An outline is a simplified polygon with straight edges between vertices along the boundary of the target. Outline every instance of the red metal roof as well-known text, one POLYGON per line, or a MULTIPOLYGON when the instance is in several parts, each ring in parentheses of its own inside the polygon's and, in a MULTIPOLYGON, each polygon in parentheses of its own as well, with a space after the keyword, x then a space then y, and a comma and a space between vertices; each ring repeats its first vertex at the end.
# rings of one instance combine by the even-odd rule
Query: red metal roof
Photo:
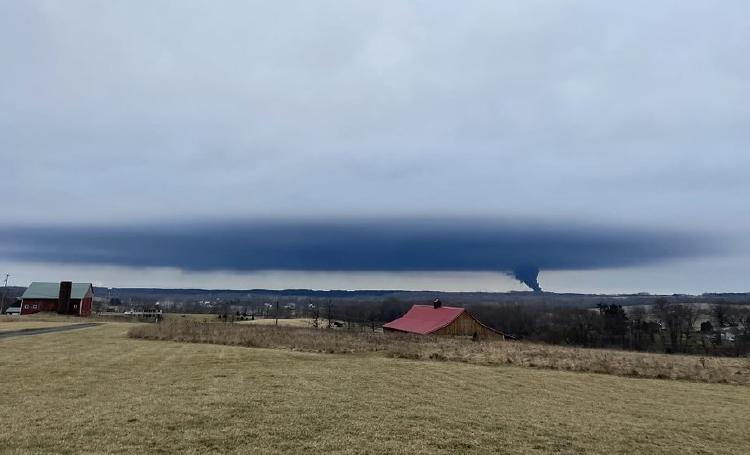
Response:
POLYGON ((442 307, 436 308, 432 305, 414 305, 404 316, 388 323, 383 326, 386 329, 396 330, 405 332, 421 334, 428 334, 447 326, 457 318, 465 311, 464 308, 454 307, 442 307))

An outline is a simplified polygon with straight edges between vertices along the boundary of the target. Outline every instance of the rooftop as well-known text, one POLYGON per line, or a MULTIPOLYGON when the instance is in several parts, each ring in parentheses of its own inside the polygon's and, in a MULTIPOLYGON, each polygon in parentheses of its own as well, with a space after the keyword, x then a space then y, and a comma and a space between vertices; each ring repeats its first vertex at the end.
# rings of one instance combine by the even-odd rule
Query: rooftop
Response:
MULTIPOLYGON (((21 298, 24 299, 57 299, 59 296, 60 283, 48 282, 32 282, 23 294, 21 298)), ((91 283, 72 283, 71 298, 74 299, 83 299, 88 291, 93 288, 91 283)))
POLYGON ((414 305, 404 316, 386 324, 382 327, 389 329, 420 334, 428 334, 447 326, 462 314, 466 309, 458 307, 446 307, 442 306, 436 309, 433 305, 414 305))

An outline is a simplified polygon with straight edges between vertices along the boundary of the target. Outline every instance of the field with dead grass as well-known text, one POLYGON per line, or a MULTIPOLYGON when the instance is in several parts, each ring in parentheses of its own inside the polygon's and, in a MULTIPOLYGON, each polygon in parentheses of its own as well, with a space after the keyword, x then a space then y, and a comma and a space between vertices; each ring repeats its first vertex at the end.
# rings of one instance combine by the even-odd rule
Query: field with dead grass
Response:
POLYGON ((388 358, 377 354, 322 354, 210 344, 147 341, 125 337, 132 324, 109 323, 79 331, 0 340, 0 373, 5 383, 14 385, 0 400, 0 451, 11 454, 44 453, 393 453, 424 454, 481 453, 748 453, 747 427, 750 420, 750 394, 745 386, 626 378, 614 376, 525 368, 388 358))
MULTIPOLYGON (((248 319, 242 320, 234 319, 233 323, 238 324, 257 325, 287 327, 297 327, 314 328, 313 318, 281 318, 279 319, 258 317, 252 320, 248 319)), ((172 313, 164 313, 164 319, 167 321, 181 320, 207 322, 223 322, 214 314, 194 314, 172 313)), ((318 321, 319 328, 323 328, 328 322, 322 319, 318 321)), ((230 317, 235 318, 231 314, 230 317)))
MULTIPOLYGON (((310 318, 277 319, 269 318, 267 319, 259 319, 236 322, 238 324, 272 326, 287 327, 309 328, 313 328, 314 321, 310 318)), ((327 324, 322 320, 317 324, 321 327, 327 324)))
POLYGON ((76 323, 87 322, 91 322, 74 316, 58 315, 54 313, 39 313, 39 314, 19 316, 14 316, 0 315, 0 333, 21 330, 43 328, 57 327, 64 326, 76 323))
POLYGON ((272 348, 324 353, 377 353, 383 356, 416 360, 434 360, 460 362, 481 365, 506 365, 651 378, 689 380, 693 381, 750 385, 750 358, 721 358, 643 353, 613 350, 576 348, 521 342, 484 341, 477 343, 465 338, 427 337, 400 335, 387 335, 365 331, 328 330, 227 323, 205 323, 186 321, 168 321, 159 325, 135 325, 129 332, 129 336, 138 338, 272 348))
POLYGON ((0 333, 21 330, 42 328, 57 327, 61 326, 70 325, 70 323, 62 322, 33 321, 26 321, 8 322, 0 319, 0 333))

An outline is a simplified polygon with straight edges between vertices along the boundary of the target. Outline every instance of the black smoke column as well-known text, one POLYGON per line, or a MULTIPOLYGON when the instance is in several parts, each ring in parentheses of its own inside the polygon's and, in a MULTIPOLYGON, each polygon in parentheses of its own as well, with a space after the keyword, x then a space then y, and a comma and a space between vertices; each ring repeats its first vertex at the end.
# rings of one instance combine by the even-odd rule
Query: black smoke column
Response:
POLYGON ((530 266, 524 266, 522 267, 518 267, 513 270, 513 276, 518 280, 526 285, 530 288, 537 292, 541 292, 542 290, 540 285, 538 281, 539 269, 538 267, 530 266))

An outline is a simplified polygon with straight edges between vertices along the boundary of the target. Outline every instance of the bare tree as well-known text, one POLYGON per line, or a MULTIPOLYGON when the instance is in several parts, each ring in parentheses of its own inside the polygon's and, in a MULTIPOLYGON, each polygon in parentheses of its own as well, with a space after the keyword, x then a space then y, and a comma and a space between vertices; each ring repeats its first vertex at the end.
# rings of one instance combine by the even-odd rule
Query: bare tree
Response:
POLYGON ((664 299, 657 299, 654 306, 654 314, 659 320, 662 325, 662 329, 669 335, 669 348, 666 352, 685 352, 689 350, 691 339, 698 316, 698 310, 694 306, 670 303, 664 299))
POLYGON ((730 306, 724 303, 721 303, 714 306, 713 311, 713 315, 717 322, 719 327, 724 327, 729 325, 729 320, 731 308, 730 306))
POLYGON ((327 303, 327 312, 326 316, 327 322, 327 328, 329 329, 333 327, 334 323, 335 316, 334 311, 334 306, 332 302, 333 301, 329 299, 327 303))
POLYGON ((311 323, 314 328, 319 328, 320 324, 320 312, 318 304, 313 304, 311 299, 308 299, 308 309, 310 310, 310 314, 312 321, 311 323))
POLYGON ((691 305, 680 305, 680 312, 683 324, 683 333, 685 337, 684 345, 689 346, 692 334, 695 332, 695 325, 697 321, 699 314, 697 308, 691 305))
POLYGON ((0 301, 0 314, 4 314, 6 310, 5 306, 6 294, 7 296, 8 281, 11 275, 6 273, 4 279, 4 284, 2 292, 2 297, 0 301))

